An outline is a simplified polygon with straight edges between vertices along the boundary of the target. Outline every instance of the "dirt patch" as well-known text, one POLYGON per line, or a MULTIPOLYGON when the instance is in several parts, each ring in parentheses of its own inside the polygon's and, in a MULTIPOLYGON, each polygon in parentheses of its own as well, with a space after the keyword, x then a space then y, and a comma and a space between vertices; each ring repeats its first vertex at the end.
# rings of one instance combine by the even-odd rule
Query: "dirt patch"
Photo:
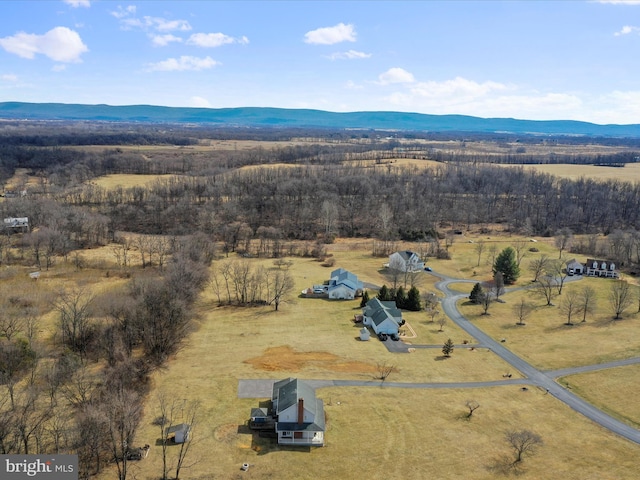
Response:
POLYGON ((326 352, 319 351, 311 352, 300 352, 295 350, 288 346, 280 346, 266 349, 263 355, 244 361, 257 369, 269 371, 283 371, 281 370, 296 372, 308 367, 318 367, 337 372, 376 373, 376 366, 362 362, 348 360, 336 355, 326 352))
POLYGON ((227 442, 231 442, 237 439, 238 435, 238 425, 232 424, 224 424, 226 425, 221 425, 215 429, 214 438, 219 441, 227 442))

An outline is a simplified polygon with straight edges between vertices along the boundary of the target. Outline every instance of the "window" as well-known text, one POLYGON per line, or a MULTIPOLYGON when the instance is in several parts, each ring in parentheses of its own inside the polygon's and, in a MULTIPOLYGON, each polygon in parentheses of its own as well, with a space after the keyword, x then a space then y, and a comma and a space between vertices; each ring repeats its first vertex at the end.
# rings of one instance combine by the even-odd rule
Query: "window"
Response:
POLYGON ((282 437, 292 438, 292 432, 290 431, 285 431, 281 432, 282 437))

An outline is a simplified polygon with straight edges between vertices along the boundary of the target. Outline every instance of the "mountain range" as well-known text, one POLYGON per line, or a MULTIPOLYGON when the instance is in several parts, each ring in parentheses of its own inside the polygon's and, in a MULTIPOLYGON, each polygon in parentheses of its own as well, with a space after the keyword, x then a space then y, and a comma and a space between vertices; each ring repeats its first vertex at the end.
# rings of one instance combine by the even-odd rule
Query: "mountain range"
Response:
POLYGON ((247 127, 315 127, 337 129, 360 129, 443 132, 506 132, 518 134, 598 136, 611 137, 640 137, 640 124, 609 124, 605 125, 571 120, 550 120, 544 121, 507 118, 485 118, 462 115, 437 115, 383 111, 370 111, 339 113, 319 110, 254 107, 228 108, 195 108, 142 105, 121 106, 47 103, 3 102, 0 105, 0 119, 11 120, 50 120, 188 124, 247 127))

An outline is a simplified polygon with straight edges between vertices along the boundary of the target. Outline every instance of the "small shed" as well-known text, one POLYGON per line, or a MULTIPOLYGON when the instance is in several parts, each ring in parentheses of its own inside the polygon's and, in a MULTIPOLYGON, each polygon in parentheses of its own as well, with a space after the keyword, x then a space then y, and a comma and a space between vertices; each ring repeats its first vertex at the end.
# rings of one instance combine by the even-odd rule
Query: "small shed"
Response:
POLYGON ((189 437, 191 426, 187 424, 182 423, 177 425, 172 426, 166 429, 166 437, 169 441, 169 439, 173 438, 174 443, 183 443, 189 441, 189 437))
POLYGON ((370 333, 367 327, 363 327, 360 331, 360 340, 363 341, 368 341, 370 337, 370 333))

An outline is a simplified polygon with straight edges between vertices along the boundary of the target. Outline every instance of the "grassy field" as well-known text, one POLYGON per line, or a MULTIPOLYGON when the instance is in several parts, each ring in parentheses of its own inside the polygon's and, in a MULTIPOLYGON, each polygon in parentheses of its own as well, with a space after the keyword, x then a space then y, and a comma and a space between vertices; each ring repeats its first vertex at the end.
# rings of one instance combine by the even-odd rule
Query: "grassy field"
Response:
POLYGON ((629 402, 630 398, 637 399, 640 394, 640 382, 630 380, 640 378, 640 365, 627 366, 570 376, 560 379, 561 383, 571 388, 573 392, 583 397, 608 413, 636 428, 640 428, 640 402, 635 401, 629 402))
MULTIPOLYGON (((328 421, 327 446, 320 449, 282 448, 249 432, 245 425, 251 408, 264 399, 237 399, 238 379, 257 378, 349 379, 374 381, 378 362, 395 366, 388 382, 439 382, 497 380, 510 368, 488 351, 457 348, 450 359, 443 360, 439 349, 420 349, 408 354, 390 354, 379 340, 357 341, 358 329, 352 322, 353 314, 359 312, 358 301, 333 301, 295 297, 276 313, 271 306, 243 309, 216 306, 211 290, 201 298, 199 329, 166 368, 153 375, 154 389, 148 400, 136 441, 153 445, 148 458, 135 464, 133 472, 138 479, 153 479, 160 473, 161 453, 156 443, 160 435, 152 421, 158 414, 156 395, 160 392, 201 402, 201 413, 188 459, 195 462, 180 478, 197 479, 224 478, 289 479, 312 478, 454 478, 487 479, 503 476, 504 457, 510 454, 503 436, 506 430, 530 429, 540 434, 545 442, 536 455, 524 461, 522 478, 548 478, 549 472, 566 479, 632 479, 638 474, 635 462, 640 447, 604 431, 539 389, 521 390, 519 386, 467 389, 396 389, 388 387, 324 388, 316 392, 325 402, 328 421), (465 402, 472 398, 482 405, 470 420, 465 418, 465 402), (249 471, 241 472, 240 465, 249 462, 249 471)), ((614 357, 630 350, 599 334, 613 328, 619 341, 633 337, 634 318, 607 328, 594 320, 565 333, 558 318, 555 330, 532 317, 525 327, 503 333, 509 322, 509 302, 492 307, 490 318, 474 319, 494 335, 508 336, 508 346, 519 354, 546 361, 552 367, 594 360, 595 354, 614 357), (528 345, 536 340, 546 353, 528 345)), ((294 259, 290 269, 296 280, 295 292, 327 278, 331 269, 343 266, 357 274, 361 280, 380 285, 386 281, 381 266, 384 260, 370 257, 370 242, 339 242, 329 247, 337 263, 330 269, 311 259, 294 259)), ((449 322, 441 333, 421 311, 404 316, 417 335, 410 342, 441 345, 448 337, 460 344, 465 336, 449 322)), ((462 271, 474 259, 473 244, 460 242, 453 245, 453 261, 432 261, 433 270, 462 271)), ((609 388, 614 389, 639 371, 613 376, 609 388)), ((420 291, 432 290, 435 278, 424 273, 420 291)), ((636 407, 628 405, 630 418, 638 419, 636 407)), ((592 380, 585 378, 583 389, 590 392, 592 380)), ((638 395, 618 399, 629 405, 638 395)), ((579 383, 572 377, 569 381, 576 392, 579 383)), ((477 277, 485 276, 489 267, 483 266, 477 277)), ((102 478, 112 478, 114 473, 106 471, 102 478)), ((270 266, 271 261, 251 260, 270 266)))

